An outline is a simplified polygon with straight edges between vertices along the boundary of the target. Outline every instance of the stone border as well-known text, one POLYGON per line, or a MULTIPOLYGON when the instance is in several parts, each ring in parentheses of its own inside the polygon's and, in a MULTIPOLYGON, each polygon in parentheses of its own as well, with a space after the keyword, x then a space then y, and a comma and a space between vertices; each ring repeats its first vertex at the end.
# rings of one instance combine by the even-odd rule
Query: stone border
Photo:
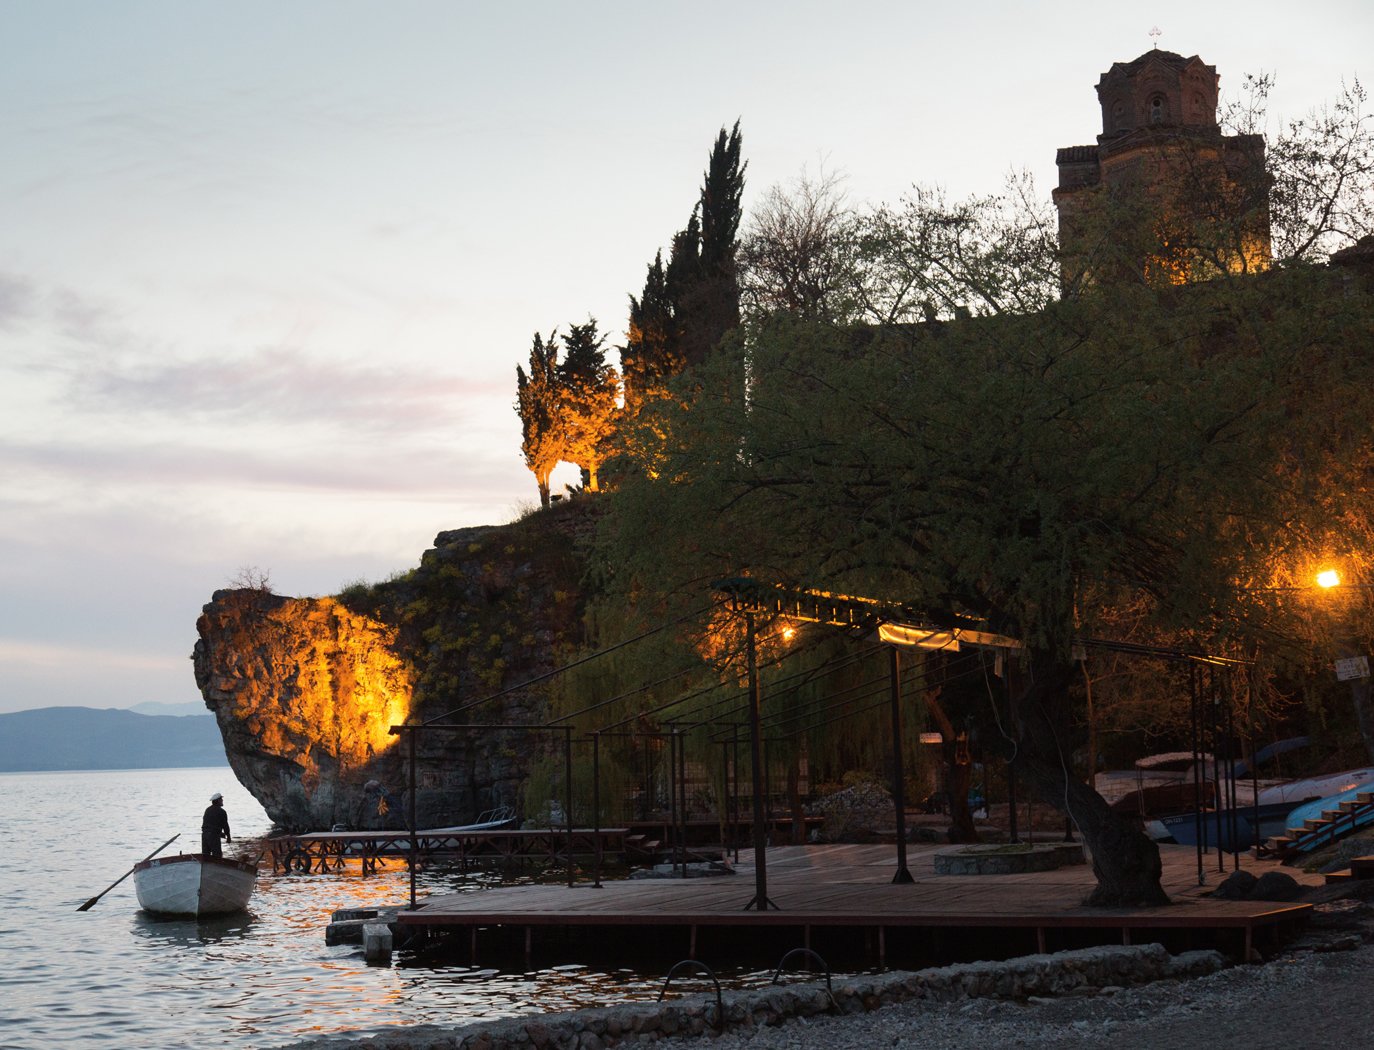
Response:
POLYGON ((1032 844, 1024 849, 1009 851, 1007 845, 964 845, 940 851, 933 858, 935 874, 955 875, 1013 874, 1053 870, 1062 867, 1086 863, 1083 845, 1075 843, 1057 843, 1053 844, 1032 844))
MULTIPOLYGON (((1108 946, 1023 957, 1002 962, 975 962, 909 972, 898 971, 844 982, 834 987, 833 1000, 824 983, 801 983, 725 994, 724 1029, 751 1028, 824 1013, 857 1014, 914 998, 945 1001, 974 997, 1016 999, 1083 994, 1089 990, 1142 984, 1163 979, 1200 976, 1221 970, 1228 964, 1221 953, 1209 950, 1187 952, 1175 957, 1159 945, 1108 946)), ((659 1003, 641 1003, 474 1023, 449 1030, 431 1026, 405 1028, 362 1040, 345 1036, 319 1037, 292 1044, 287 1050, 598 1050, 619 1045, 653 1042, 671 1036, 696 1036, 714 1033, 717 1009, 714 995, 696 995, 659 1003)))

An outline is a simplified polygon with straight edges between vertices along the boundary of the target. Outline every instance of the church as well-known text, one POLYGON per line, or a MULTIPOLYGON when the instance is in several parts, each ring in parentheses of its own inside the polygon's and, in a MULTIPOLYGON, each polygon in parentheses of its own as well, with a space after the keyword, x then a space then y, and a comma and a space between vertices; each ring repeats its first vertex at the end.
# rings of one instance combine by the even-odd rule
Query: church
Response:
POLYGON ((1080 280, 1100 281, 1105 277, 1145 279, 1152 283, 1183 283, 1227 272, 1242 273, 1266 269, 1270 259, 1269 211, 1263 137, 1257 134, 1224 134, 1218 122, 1218 73, 1200 58, 1154 49, 1127 63, 1115 62, 1096 84, 1103 125, 1095 144, 1066 146, 1057 150, 1058 184, 1053 192, 1063 254, 1062 278, 1067 289, 1080 280))

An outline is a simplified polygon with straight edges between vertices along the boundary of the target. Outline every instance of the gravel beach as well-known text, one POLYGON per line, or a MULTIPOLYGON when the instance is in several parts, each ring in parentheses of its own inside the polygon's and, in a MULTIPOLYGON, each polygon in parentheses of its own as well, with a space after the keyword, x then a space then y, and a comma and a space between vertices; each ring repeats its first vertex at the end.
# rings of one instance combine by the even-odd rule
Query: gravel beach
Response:
MULTIPOLYGON (((1114 1050, 1181 1050, 1214 1045, 1218 1039, 1243 1039, 1248 1050, 1287 1050, 1358 1045, 1374 1027, 1374 907, 1349 899, 1321 905, 1307 933, 1266 963, 1231 967, 1202 977, 1175 979, 1054 998, 1032 997, 1027 999, 965 998, 944 1002, 918 998, 862 1013, 817 1016, 696 1036, 622 1040, 618 1046, 642 1045, 649 1040, 665 1050, 810 1050, 868 1050, 885 1047, 955 1050, 959 1048, 1073 1048, 1110 1046, 1114 1050)), ((291 1045, 317 1050, 454 1050, 472 1030, 425 1027, 399 1029, 367 1039, 340 1034, 291 1045)), ((604 1043, 593 1037, 582 1046, 598 1050, 604 1043)))
POLYGON ((821 1048, 828 1050, 871 1050, 882 1047, 909 1047, 924 1050, 1017 1047, 1049 1049, 1111 1046, 1112 1050, 1181 1050, 1216 1045, 1219 1040, 1242 1040, 1247 1050, 1292 1050, 1303 1047, 1357 1046, 1374 1027, 1374 948, 1362 947, 1349 952, 1293 952, 1267 964, 1235 967, 1210 976, 1182 981, 1163 981, 1110 994, 1019 1002, 979 999, 943 1004, 915 1000, 860 1015, 799 1020, 779 1027, 737 1031, 718 1038, 662 1040, 659 1047, 770 1050, 821 1048))

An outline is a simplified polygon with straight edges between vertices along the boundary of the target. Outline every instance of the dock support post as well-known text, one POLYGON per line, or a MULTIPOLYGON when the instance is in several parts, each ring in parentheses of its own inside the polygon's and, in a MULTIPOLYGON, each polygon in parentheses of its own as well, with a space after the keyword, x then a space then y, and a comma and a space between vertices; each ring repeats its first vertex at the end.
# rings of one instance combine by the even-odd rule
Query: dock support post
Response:
POLYGON ((886 955, 885 932, 885 927, 879 925, 878 930, 878 947, 879 965, 881 969, 886 969, 886 955))
POLYGON ((757 665, 755 622, 754 614, 750 611, 746 616, 746 634, 749 696, 750 744, 752 767, 753 807, 753 837, 755 872, 755 893, 744 909, 764 911, 778 908, 767 896, 766 853, 767 849, 763 790, 761 711, 761 697, 757 665))
POLYGON ((1046 955, 1047 951, 1046 936, 1044 927, 1036 927, 1036 937, 1037 953, 1046 955))
POLYGON ((897 869, 891 881, 895 884, 914 884, 914 878, 908 868, 905 815, 904 780, 904 766, 901 706, 901 664, 899 651, 896 646, 890 646, 890 688, 893 760, 893 775, 892 794, 895 809, 897 844, 897 869))

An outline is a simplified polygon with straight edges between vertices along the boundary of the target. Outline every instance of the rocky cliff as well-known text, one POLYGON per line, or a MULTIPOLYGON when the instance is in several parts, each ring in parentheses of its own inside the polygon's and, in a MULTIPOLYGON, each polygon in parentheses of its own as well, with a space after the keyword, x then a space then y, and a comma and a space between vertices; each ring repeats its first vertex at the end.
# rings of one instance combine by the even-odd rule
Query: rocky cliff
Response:
MULTIPOLYGON (((593 524, 589 507, 564 506, 506 526, 470 528, 441 533, 413 571, 376 586, 354 586, 331 598, 290 598, 250 589, 216 591, 199 620, 193 657, 197 684, 217 720, 233 771, 278 825, 290 830, 323 830, 337 824, 364 828, 401 827, 407 802, 406 744, 388 731, 394 723, 425 721, 515 686, 557 666, 580 641, 584 541, 593 524)), ((417 738, 417 817, 421 827, 462 823, 497 805, 519 806, 529 762, 545 744, 538 735, 498 729, 421 733, 417 738)), ((447 721, 516 724, 540 720, 546 700, 538 689, 517 689, 447 721)))

